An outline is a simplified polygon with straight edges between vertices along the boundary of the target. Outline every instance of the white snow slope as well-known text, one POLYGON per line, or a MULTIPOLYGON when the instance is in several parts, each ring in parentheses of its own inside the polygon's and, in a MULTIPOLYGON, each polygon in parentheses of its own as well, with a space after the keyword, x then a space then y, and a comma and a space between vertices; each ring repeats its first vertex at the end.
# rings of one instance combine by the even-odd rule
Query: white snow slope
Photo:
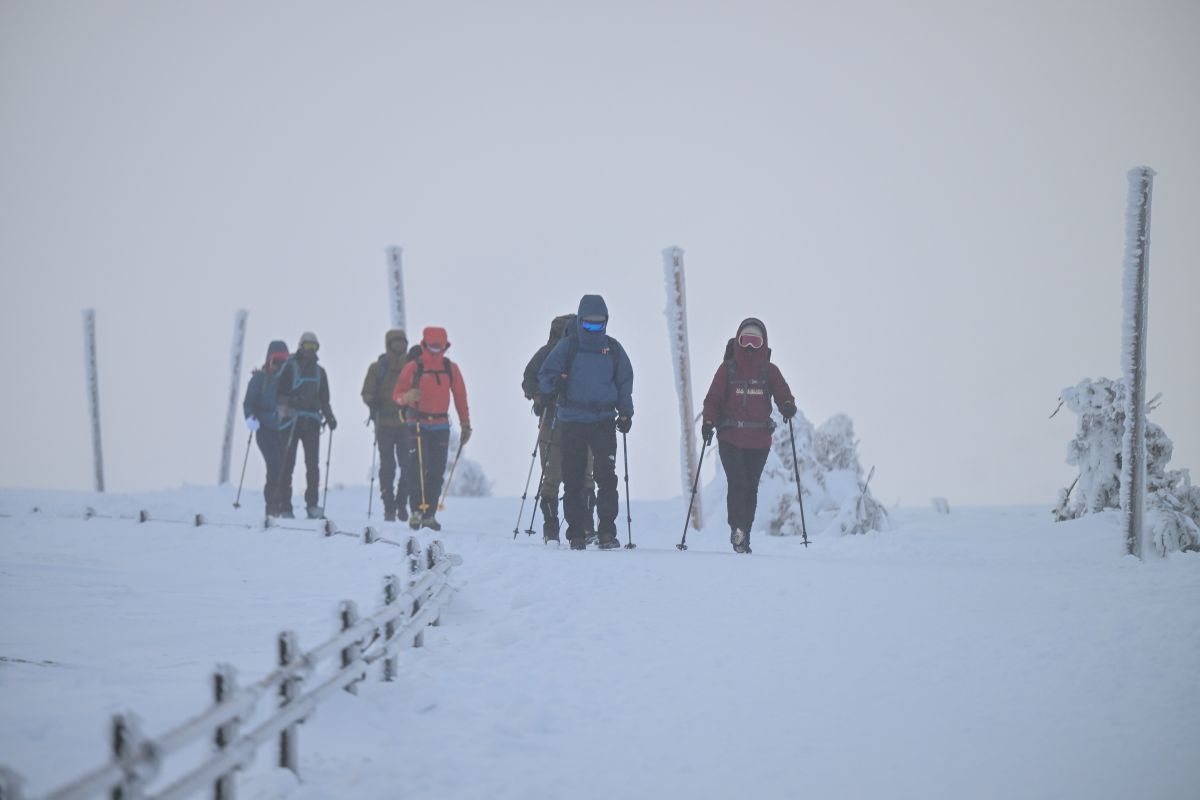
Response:
MULTIPOLYGON (((721 525, 689 534, 690 551, 676 551, 686 506, 681 502, 633 504, 635 551, 579 553, 545 548, 538 537, 511 537, 518 500, 452 498, 440 539, 466 561, 451 574, 460 591, 423 649, 405 653, 395 684, 372 679, 354 696, 339 692, 300 728, 300 779, 274 767, 268 747, 238 780, 241 798, 875 798, 1196 798, 1199 784, 1200 557, 1186 553, 1142 563, 1123 555, 1116 513, 1054 525, 1046 508, 899 512, 889 533, 818 539, 806 551, 798 538, 755 537, 753 556, 732 555, 721 525)), ((378 607, 383 574, 400 570, 401 549, 308 533, 66 518, 90 504, 100 511, 187 519, 195 512, 253 523, 260 506, 256 496, 235 512, 228 489, 195 489, 134 497, 0 491, 0 739, 0 761, 25 775, 27 794, 38 796, 103 761, 108 714, 133 709, 151 737, 208 706, 212 665, 231 662, 247 684, 272 669, 276 632, 290 627, 308 647, 332 635, 336 601, 354 598, 365 613, 378 607)), ((343 530, 361 530, 366 489, 331 494, 330 515, 343 530)), ((408 536, 408 527, 390 526, 393 539, 408 536)))

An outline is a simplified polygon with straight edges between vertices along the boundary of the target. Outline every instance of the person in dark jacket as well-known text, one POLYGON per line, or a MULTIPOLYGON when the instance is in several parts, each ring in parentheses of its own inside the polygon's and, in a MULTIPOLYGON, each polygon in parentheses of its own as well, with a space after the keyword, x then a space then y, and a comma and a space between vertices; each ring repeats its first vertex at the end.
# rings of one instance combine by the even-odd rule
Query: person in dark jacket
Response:
POLYGON ((362 399, 370 410, 370 418, 375 427, 375 436, 379 454, 379 481, 385 521, 408 520, 408 497, 405 476, 408 447, 407 429, 401 416, 400 409, 392 399, 392 391, 409 357, 407 337, 403 330, 394 329, 387 332, 385 339, 385 352, 368 369, 361 392, 362 399))
POLYGON ((280 516, 290 518, 294 516, 292 509, 292 480, 298 447, 303 443, 306 471, 306 485, 305 500, 307 516, 311 519, 323 518, 323 510, 318 504, 320 497, 319 451, 321 427, 327 424, 331 432, 336 429, 337 423, 330 406, 330 392, 325 369, 317 363, 319 344, 315 333, 305 332, 293 357, 286 362, 279 376, 278 399, 281 430, 287 435, 280 494, 280 516))
POLYGON ((255 369, 247 387, 243 403, 244 416, 248 427, 255 435, 256 441, 265 462, 266 474, 264 489, 265 508, 267 516, 279 516, 278 486, 284 455, 284 441, 279 430, 279 419, 277 411, 277 392, 279 373, 289 355, 286 343, 279 340, 270 342, 264 364, 261 369, 255 369))
POLYGON ((773 398, 785 420, 792 419, 797 409, 794 397, 779 369, 771 362, 765 325, 757 318, 748 318, 738 326, 737 335, 728 343, 724 362, 717 370, 704 401, 702 434, 705 445, 711 444, 714 431, 718 431, 718 450, 728 481, 727 512, 734 552, 750 554, 750 533, 756 510, 759 481, 771 446, 774 424, 771 418, 773 398))
MULTIPOLYGON (((556 317, 552 320, 548 342, 535 353, 525 368, 522 386, 526 399, 533 401, 533 412, 539 419, 538 449, 540 454, 541 480, 538 490, 539 505, 543 513, 543 539, 546 543, 560 541, 559 494, 562 484, 561 434, 555 419, 556 405, 553 401, 544 408, 539 399, 538 372, 555 345, 566 336, 574 334, 576 315, 569 314, 556 317)), ((589 451, 586 475, 588 499, 585 537, 590 542, 596 538, 593 516, 595 500, 592 459, 589 451)))
POLYGON ((619 342, 607 335, 608 308, 600 295, 583 295, 578 307, 577 330, 554 346, 539 371, 539 388, 542 407, 556 401, 555 423, 561 430, 562 470, 565 487, 564 504, 568 538, 572 549, 585 549, 588 514, 585 476, 588 454, 592 455, 597 491, 597 530, 600 547, 604 549, 619 547, 615 523, 618 510, 616 463, 616 430, 626 434, 631 428, 633 411, 632 395, 633 371, 629 358, 619 342))

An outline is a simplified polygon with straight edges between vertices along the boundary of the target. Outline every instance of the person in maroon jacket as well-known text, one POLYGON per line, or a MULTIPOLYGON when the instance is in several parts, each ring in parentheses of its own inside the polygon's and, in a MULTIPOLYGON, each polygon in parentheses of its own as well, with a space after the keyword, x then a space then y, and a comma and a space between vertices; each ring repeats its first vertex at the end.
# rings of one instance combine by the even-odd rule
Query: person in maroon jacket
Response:
POLYGON ((785 420, 792 419, 797 409, 793 394, 778 368, 771 362, 765 325, 757 318, 747 318, 738 327, 737 334, 727 345, 724 363, 718 368, 704 401, 702 435, 706 446, 711 443, 714 431, 718 431, 718 450, 728 481, 727 510, 733 548, 736 553, 750 553, 750 532, 755 515, 759 482, 770 449, 775 425, 771 418, 771 401, 772 397, 785 420))

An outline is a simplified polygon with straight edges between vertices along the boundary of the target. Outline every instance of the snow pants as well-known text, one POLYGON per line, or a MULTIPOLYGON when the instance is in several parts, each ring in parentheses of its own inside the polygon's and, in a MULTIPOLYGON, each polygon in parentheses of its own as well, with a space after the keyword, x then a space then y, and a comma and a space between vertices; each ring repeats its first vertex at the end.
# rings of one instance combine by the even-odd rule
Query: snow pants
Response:
POLYGON ((278 429, 261 426, 256 433, 256 442, 264 460, 266 471, 264 494, 267 515, 276 515, 279 509, 279 484, 285 453, 286 440, 278 429))
MULTIPOLYGON (((562 444, 561 423, 553 421, 543 424, 538 441, 542 477, 538 492, 543 510, 546 516, 558 516, 558 500, 563 479, 562 466, 562 444)), ((589 449, 587 460, 585 479, 589 501, 588 506, 590 519, 591 509, 595 503, 595 485, 593 477, 593 458, 589 449)))
POLYGON ((320 498, 319 454, 321 425, 319 421, 308 417, 300 417, 295 421, 292 429, 285 432, 288 437, 283 467, 282 483, 284 487, 280 495, 280 510, 292 510, 292 480, 299 446, 303 444, 306 473, 306 490, 304 495, 306 508, 317 506, 320 498))
POLYGON ((615 520, 617 516, 619 503, 617 488, 616 457, 617 450, 615 420, 609 419, 591 423, 558 421, 557 426, 561 432, 563 482, 565 487, 564 513, 568 526, 567 535, 569 539, 584 538, 590 526, 591 517, 588 501, 589 494, 586 473, 589 454, 593 461, 594 478, 597 491, 597 532, 602 542, 616 538, 615 520))
POLYGON ((449 428, 440 429, 418 428, 414 426, 408 429, 408 457, 406 474, 411 512, 418 512, 427 517, 436 513, 447 465, 450 434, 449 428), (425 511, 421 512, 422 497, 427 507, 425 511))
POLYGON ((758 487, 770 448, 743 448, 718 440, 719 454, 728 482, 727 507, 728 523, 733 528, 739 528, 748 534, 751 530, 756 512, 758 487))
POLYGON ((376 425, 376 437, 380 462, 378 475, 380 482, 381 496, 385 510, 397 511, 408 507, 408 488, 406 483, 409 437, 407 427, 376 425))

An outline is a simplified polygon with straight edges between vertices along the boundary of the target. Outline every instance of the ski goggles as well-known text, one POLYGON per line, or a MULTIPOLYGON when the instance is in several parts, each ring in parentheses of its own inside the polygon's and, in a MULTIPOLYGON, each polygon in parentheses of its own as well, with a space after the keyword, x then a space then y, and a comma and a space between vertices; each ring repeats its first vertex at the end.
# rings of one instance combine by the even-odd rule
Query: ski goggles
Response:
POLYGON ((316 342, 307 341, 300 344, 300 349, 312 352, 316 352, 319 348, 319 344, 316 342))
POLYGON ((760 349, 764 344, 764 337, 751 333, 740 333, 738 339, 738 345, 744 348, 755 349, 760 349))
POLYGON ((580 326, 583 330, 591 332, 603 332, 606 326, 606 320, 580 320, 580 326))

